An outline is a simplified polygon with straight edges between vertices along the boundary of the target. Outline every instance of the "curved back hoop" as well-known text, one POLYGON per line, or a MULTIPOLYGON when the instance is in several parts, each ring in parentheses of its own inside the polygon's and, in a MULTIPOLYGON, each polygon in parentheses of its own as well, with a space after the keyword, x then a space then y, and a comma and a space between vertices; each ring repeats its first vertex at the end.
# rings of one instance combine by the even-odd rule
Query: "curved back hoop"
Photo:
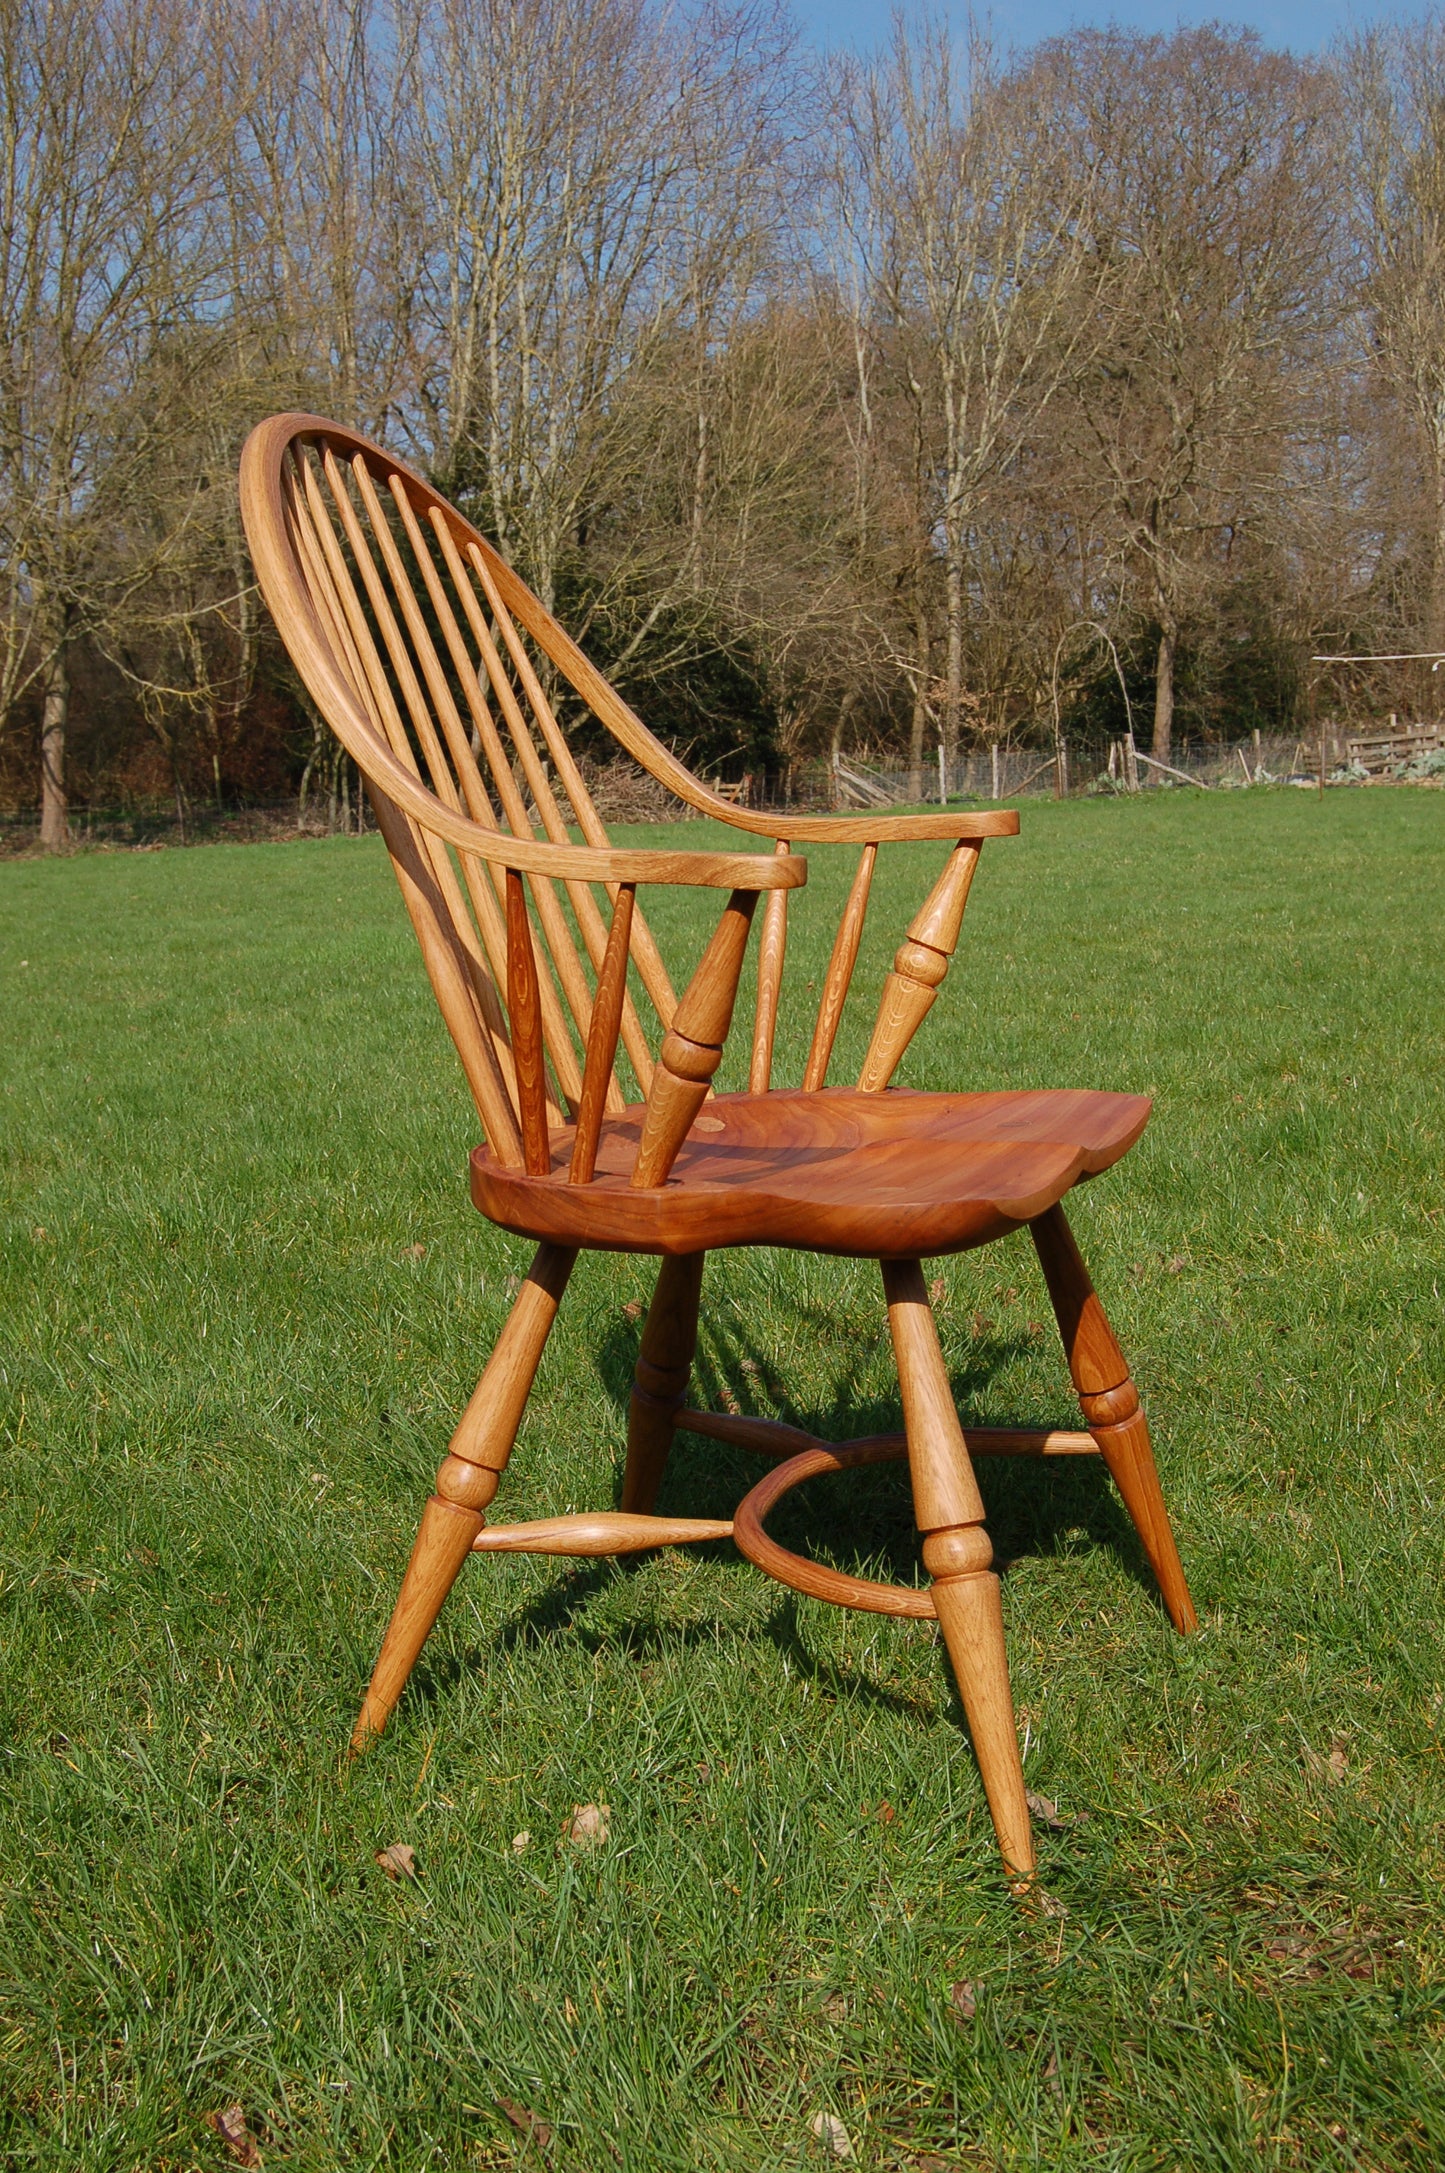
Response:
MULTIPOLYGON (((650 1094, 655 1066, 651 1045, 673 1025, 678 1003, 665 964, 589 793, 547 690, 562 687, 681 800, 735 822, 735 810, 704 788, 647 730, 489 543, 416 472, 364 437, 313 415, 284 414, 257 427, 240 463, 242 515, 262 591, 308 692, 364 775, 437 993, 493 1149, 506 1161, 528 1160, 525 1135, 580 1115, 599 990, 617 1013, 599 1080, 598 1118, 626 1107, 617 1043, 641 1095, 650 1094), (610 932, 593 886, 602 882, 617 939, 608 971, 610 932)), ((670 855, 669 879, 715 884, 757 869, 751 858, 729 872, 716 855, 670 855)), ((803 880, 803 864, 766 873, 759 888, 803 880)))
POLYGON ((824 984, 802 1086, 822 1087, 856 960, 878 843, 891 837, 948 839, 954 848, 889 976, 859 1087, 884 1088, 945 972, 982 838, 1017 831, 1013 811, 866 818, 776 817, 729 803, 698 780, 652 734, 489 543, 417 472, 356 432, 311 414, 289 412, 258 425, 241 454, 241 511, 260 588, 309 695, 363 773, 442 1010, 494 1154, 534 1175, 552 1171, 551 1133, 575 1122, 569 1179, 590 1180, 603 1118, 625 1111, 630 1083, 648 1103, 632 1183, 661 1184, 709 1086, 729 1026, 756 897, 767 890, 749 1090, 768 1090, 786 939, 786 892, 807 878, 792 841, 862 841, 862 855, 824 984), (772 857, 718 852, 614 851, 557 714, 559 697, 589 713, 636 762, 691 809, 775 843, 772 857), (648 880, 722 887, 732 895, 680 1005, 635 893, 648 880))

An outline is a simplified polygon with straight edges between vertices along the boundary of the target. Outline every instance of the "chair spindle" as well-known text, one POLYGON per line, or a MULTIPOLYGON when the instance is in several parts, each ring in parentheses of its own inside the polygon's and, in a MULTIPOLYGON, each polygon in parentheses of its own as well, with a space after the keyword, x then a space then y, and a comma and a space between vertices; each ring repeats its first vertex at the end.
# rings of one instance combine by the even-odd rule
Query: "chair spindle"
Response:
POLYGON ((600 1131, 621 1021, 635 896, 635 885, 619 885, 612 923, 596 989, 569 1179, 573 1183, 587 1183, 593 1174, 600 1131))
POLYGON ((803 1081, 804 1091, 815 1091, 825 1085, 827 1072, 859 948, 877 852, 877 843, 867 843, 864 847, 835 938, 803 1081))
MULTIPOLYGON (((786 948, 787 922, 787 892, 779 890, 768 897, 760 940, 757 994, 749 1080, 750 1093, 765 1093, 769 1088, 786 948)), ((778 840, 775 849, 776 856, 787 856, 791 848, 787 840, 778 840)))
POLYGON ((508 1001, 513 1027, 513 1053, 516 1070, 525 1167, 529 1175, 547 1175, 551 1165, 546 1106, 545 1073, 537 968, 523 877, 519 871, 506 869, 508 952, 508 1001))

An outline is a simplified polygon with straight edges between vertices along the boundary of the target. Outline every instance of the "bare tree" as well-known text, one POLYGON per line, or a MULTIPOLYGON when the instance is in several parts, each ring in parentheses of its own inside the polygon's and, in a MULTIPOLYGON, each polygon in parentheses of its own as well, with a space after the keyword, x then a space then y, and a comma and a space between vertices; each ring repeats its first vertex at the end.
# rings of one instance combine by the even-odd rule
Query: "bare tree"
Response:
POLYGON ((54 850, 67 840, 65 769, 72 644, 105 590, 107 521, 144 465, 164 419, 131 395, 154 355, 203 301, 207 268, 202 211, 213 171, 214 110, 202 94, 201 58, 190 14, 175 0, 6 0, 0 15, 0 721, 36 680, 44 688, 41 739, 42 840, 54 850))
POLYGON ((1118 562, 1136 583, 1141 611, 1157 628, 1153 754, 1167 760, 1172 744, 1176 665, 1181 636, 1240 533, 1272 495, 1284 470, 1298 386, 1291 384, 1330 306, 1329 209, 1335 190, 1331 84, 1320 70, 1262 48, 1254 34, 1205 28, 1164 38, 1086 31, 1042 53, 1060 88, 1056 124, 1098 178, 1094 239, 1108 337, 1079 393, 1080 449, 1092 462, 1118 562))
MULTIPOLYGON (((770 265, 780 200, 773 180, 789 77, 786 32, 763 6, 666 15, 639 0, 431 0, 417 18, 404 180, 426 235, 415 300, 416 396, 409 418, 420 451, 442 481, 470 500, 550 605, 565 561, 584 547, 599 514, 647 458, 636 425, 654 404, 641 388, 690 370, 694 383, 770 265)), ((683 593, 694 572, 701 515, 687 522, 669 590, 683 593)), ((695 405, 694 493, 700 506, 709 482, 708 415, 695 405)))
MULTIPOLYGON (((941 559, 944 591, 941 725, 949 753, 957 746, 963 702, 971 541, 986 493, 1042 428, 1044 415, 1093 334, 1088 291, 1096 266, 1084 244, 1091 180, 1086 163, 1063 154, 1048 73, 1033 67, 1002 73, 976 33, 961 63, 941 26, 928 26, 916 37, 899 21, 887 59, 851 72, 844 94, 846 160, 840 172, 840 230, 863 274, 856 282, 881 343, 878 363, 915 414, 910 440, 922 499, 913 525, 918 548, 941 559)), ((930 675, 921 655, 911 675, 920 689, 930 675)))
POLYGON ((1346 171, 1351 181, 1359 293, 1371 330, 1375 369, 1385 391, 1402 402, 1416 432, 1428 502, 1427 575, 1414 636, 1424 648, 1445 649, 1445 21, 1433 9, 1420 23, 1372 31, 1346 45, 1341 62, 1351 128, 1346 171))

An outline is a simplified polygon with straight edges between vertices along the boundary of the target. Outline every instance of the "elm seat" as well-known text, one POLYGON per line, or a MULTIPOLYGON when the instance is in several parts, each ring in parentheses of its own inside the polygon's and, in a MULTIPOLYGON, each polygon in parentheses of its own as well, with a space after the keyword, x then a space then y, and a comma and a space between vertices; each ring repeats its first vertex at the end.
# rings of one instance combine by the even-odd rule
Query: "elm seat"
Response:
POLYGON ((565 1245, 675 1256, 757 1242, 853 1256, 903 1258, 949 1254, 985 1244, 1051 1209, 1075 1183, 1108 1169, 1137 1141, 1151 1113, 1147 1097, 1088 1091, 1025 1091, 951 1095, 895 1089, 878 1096, 840 1087, 810 1094, 787 1091, 714 1096, 683 1142, 664 1185, 639 1190, 630 1186, 645 1110, 638 1104, 602 1125, 593 1180, 584 1193, 567 1181, 575 1128, 563 1127, 548 1135, 553 1168, 541 1177, 505 1166, 485 1145, 471 1156, 471 1197, 482 1214, 515 1234, 565 1245))
POLYGON ((283 415, 257 426, 242 453, 241 507, 260 588, 308 694, 361 771, 486 1141, 471 1157, 472 1197, 483 1214, 537 1246, 485 1369, 441 1463, 351 1742, 360 1751, 386 1724, 453 1582, 472 1553, 607 1555, 728 1536, 764 1574, 836 1604, 938 1621, 955 1672, 1002 1856, 1015 1885, 1027 1885, 1036 1862, 1009 1683, 1001 1598, 972 1458, 989 1454, 1099 1455, 1116 1482, 1179 1630, 1195 1623, 1137 1392, 1060 1204, 1070 1187, 1111 1167, 1138 1137, 1150 1112, 1145 1098, 1110 1092, 919 1093, 893 1086, 899 1065, 945 982, 984 842, 1017 834, 1014 810, 871 811, 858 818, 746 807, 701 783, 651 733, 486 539, 419 474, 352 431, 311 415, 283 415), (751 1243, 877 1259, 898 1373, 903 1432, 832 1445, 774 1418, 687 1408, 707 1251, 751 1243), (637 1357, 618 1507, 509 1525, 486 1521, 580 1249, 653 1253, 661 1262, 637 1357), (1026 1224, 1044 1274, 1087 1431, 962 1425, 939 1341, 923 1259, 982 1245, 1026 1224), (928 1587, 880 1585, 788 1552, 762 1523, 781 1493, 814 1475, 906 1455, 928 1587), (852 846, 858 866, 834 939, 799 1088, 772 1088, 791 908, 812 847, 852 846), (857 1083, 827 1085, 882 847, 942 845, 944 861, 894 953, 857 1083), (687 808, 729 826, 733 850, 614 849, 593 803, 561 715, 611 739, 687 808), (726 1520, 657 1515, 654 1505, 675 1434, 683 1429, 761 1453, 773 1466, 726 1520), (641 897, 662 884, 719 890, 724 900, 711 938, 679 998, 641 897), (714 1095, 755 917, 761 923, 746 1092, 714 1095))

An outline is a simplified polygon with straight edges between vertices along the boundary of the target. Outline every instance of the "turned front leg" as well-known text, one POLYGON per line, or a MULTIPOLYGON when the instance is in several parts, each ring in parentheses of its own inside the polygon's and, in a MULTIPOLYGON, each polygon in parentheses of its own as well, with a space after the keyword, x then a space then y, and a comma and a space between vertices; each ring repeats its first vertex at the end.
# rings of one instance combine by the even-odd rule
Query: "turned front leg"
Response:
POLYGON ((629 1407, 627 1455, 621 1503, 622 1511, 645 1514, 652 1511, 673 1439, 678 1411, 682 1410, 696 1347, 701 1284, 705 1253, 664 1258, 643 1331, 629 1407))
POLYGON ((1029 1225, 1048 1288, 1083 1415, 1145 1548, 1173 1624, 1184 1634, 1197 1628, 1197 1619, 1174 1538, 1154 1459, 1147 1420, 1123 1354, 1098 1298, 1062 1207, 1057 1205, 1029 1225))
POLYGON ((435 1491, 426 1504, 403 1583, 351 1740, 353 1753, 384 1728, 403 1690, 424 1643, 484 1521, 482 1512, 494 1497, 511 1452, 535 1375, 575 1260, 576 1251, 545 1244, 540 1247, 438 1472, 435 1491))
POLYGON ((881 1266, 899 1377, 917 1524, 924 1537, 923 1558, 932 1580, 932 1595, 964 1706, 999 1845, 1008 1871, 1022 1881, 1032 1874, 1036 1861, 1011 1695, 998 1577, 991 1569, 993 1550, 983 1526, 984 1509, 953 1398, 919 1261, 884 1261, 881 1266))

